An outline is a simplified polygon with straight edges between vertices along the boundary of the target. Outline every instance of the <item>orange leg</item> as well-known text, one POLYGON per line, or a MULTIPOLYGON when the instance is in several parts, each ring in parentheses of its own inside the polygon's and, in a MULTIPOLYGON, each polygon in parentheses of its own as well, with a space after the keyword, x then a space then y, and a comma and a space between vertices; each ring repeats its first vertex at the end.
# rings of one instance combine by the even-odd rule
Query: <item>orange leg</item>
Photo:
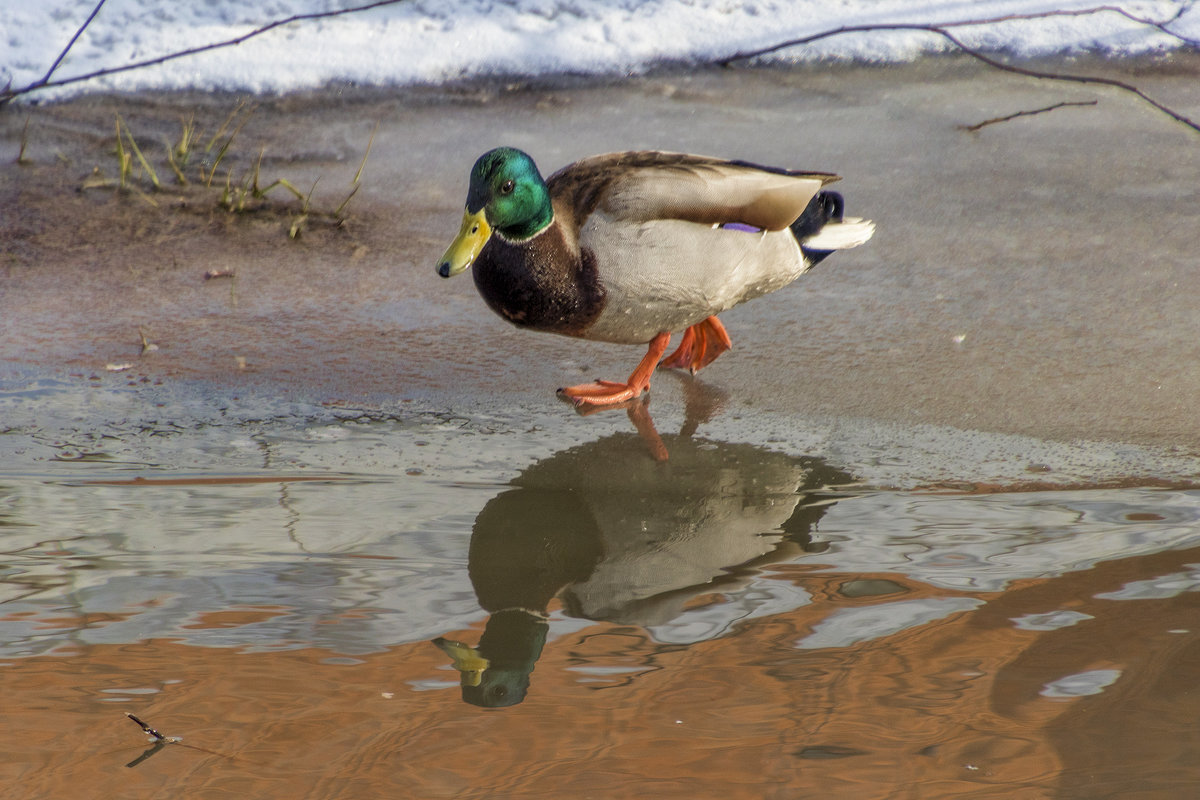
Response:
POLYGON ((592 383, 573 386, 559 389, 557 393, 577 406, 585 404, 594 405, 615 405, 637 397, 650 386, 650 377, 668 345, 670 338, 670 332, 661 332, 651 340, 646 354, 625 383, 601 380, 592 383))
POLYGON ((692 375, 709 364, 732 346, 731 339, 721 322, 713 315, 700 322, 691 326, 685 331, 679 346, 672 354, 662 361, 661 366, 667 368, 688 368, 692 375))
POLYGON ((693 326, 686 329, 677 348, 658 365, 664 368, 681 368, 689 366, 692 358, 696 342, 696 334, 693 326))
POLYGON ((631 403, 627 408, 627 414, 644 443, 648 446, 651 455, 655 461, 661 462, 668 461, 669 453, 658 432, 648 411, 647 406, 648 400, 631 403))

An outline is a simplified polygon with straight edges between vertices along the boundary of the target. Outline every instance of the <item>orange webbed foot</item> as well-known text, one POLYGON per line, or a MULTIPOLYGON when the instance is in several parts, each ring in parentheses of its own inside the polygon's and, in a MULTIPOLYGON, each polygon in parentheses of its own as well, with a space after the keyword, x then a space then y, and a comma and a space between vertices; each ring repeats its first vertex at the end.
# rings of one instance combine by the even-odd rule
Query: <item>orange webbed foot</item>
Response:
POLYGON ((670 336, 669 332, 661 332, 651 340, 646 354, 625 383, 602 380, 558 389, 558 395, 577 406, 587 405, 602 406, 610 406, 622 403, 640 396, 642 392, 649 389, 651 375, 669 342, 670 336))
POLYGON ((660 366, 666 368, 686 368, 693 374, 709 364, 732 346, 731 340, 722 323, 713 315, 686 329, 679 345, 675 351, 661 362, 660 366))
POLYGON ((556 391, 559 396, 577 406, 586 405, 611 406, 620 404, 638 397, 644 389, 630 384, 603 380, 599 380, 589 383, 560 388, 556 391))

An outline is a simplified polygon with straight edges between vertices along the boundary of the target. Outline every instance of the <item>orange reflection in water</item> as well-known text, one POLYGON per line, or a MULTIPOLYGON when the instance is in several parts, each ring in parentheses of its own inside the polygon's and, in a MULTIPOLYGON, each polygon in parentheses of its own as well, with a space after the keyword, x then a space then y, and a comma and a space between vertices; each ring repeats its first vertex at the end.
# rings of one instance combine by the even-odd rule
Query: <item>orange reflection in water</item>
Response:
MULTIPOLYGON (((525 703, 486 711, 461 702, 455 674, 441 652, 425 641, 350 660, 312 649, 254 652, 185 646, 160 640, 120 646, 86 645, 65 654, 8 661, 0 670, 6 717, 0 732, 0 780, 12 798, 79 797, 137 797, 438 798, 442 797, 1003 798, 1184 797, 1200 785, 1200 691, 1200 592, 1121 600, 1103 596, 1147 576, 1168 575, 1200 561, 1200 548, 1114 561, 1054 579, 1021 581, 1002 593, 976 595, 979 607, 842 648, 806 649, 801 645, 832 612, 886 601, 872 596, 846 597, 844 586, 873 576, 822 573, 780 565, 768 574, 806 587, 815 602, 788 613, 749 622, 732 635, 684 647, 654 644, 639 627, 595 624, 553 639, 545 647, 525 703), (1051 630, 1022 629, 1012 619, 1057 609, 1069 609, 1079 622, 1051 630), (1047 688, 1066 676, 1109 675, 1093 694, 1048 696, 1047 688), (152 743, 128 718, 127 710, 188 747, 170 745, 126 769, 152 743)), ((970 596, 911 583, 900 586, 906 598, 970 596)))

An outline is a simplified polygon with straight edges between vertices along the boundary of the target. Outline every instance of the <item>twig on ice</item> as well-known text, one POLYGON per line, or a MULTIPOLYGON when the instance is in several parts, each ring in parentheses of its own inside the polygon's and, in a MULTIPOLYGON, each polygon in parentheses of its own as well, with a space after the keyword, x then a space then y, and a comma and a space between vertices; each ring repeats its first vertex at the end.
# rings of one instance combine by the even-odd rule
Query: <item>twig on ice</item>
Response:
POLYGON ((1095 106, 1099 102, 1095 100, 1089 101, 1067 101, 1056 103, 1052 105, 1036 109, 1019 111, 1009 115, 988 119, 972 125, 963 125, 958 127, 969 132, 976 132, 989 125, 1001 123, 1021 117, 1037 115, 1065 107, 1080 106, 1095 106))

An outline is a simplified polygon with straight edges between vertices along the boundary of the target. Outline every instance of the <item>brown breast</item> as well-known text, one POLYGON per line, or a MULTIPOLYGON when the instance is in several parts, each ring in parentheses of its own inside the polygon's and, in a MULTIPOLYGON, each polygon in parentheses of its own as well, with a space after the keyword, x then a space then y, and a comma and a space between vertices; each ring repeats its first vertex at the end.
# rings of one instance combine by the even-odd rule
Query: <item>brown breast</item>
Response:
POLYGON ((598 275, 592 254, 587 250, 579 251, 569 245, 559 225, 553 224, 544 231, 524 242, 509 242, 495 234, 480 254, 472 269, 476 286, 486 303, 497 313, 517 326, 580 337, 600 314, 605 305, 605 292, 598 275))

